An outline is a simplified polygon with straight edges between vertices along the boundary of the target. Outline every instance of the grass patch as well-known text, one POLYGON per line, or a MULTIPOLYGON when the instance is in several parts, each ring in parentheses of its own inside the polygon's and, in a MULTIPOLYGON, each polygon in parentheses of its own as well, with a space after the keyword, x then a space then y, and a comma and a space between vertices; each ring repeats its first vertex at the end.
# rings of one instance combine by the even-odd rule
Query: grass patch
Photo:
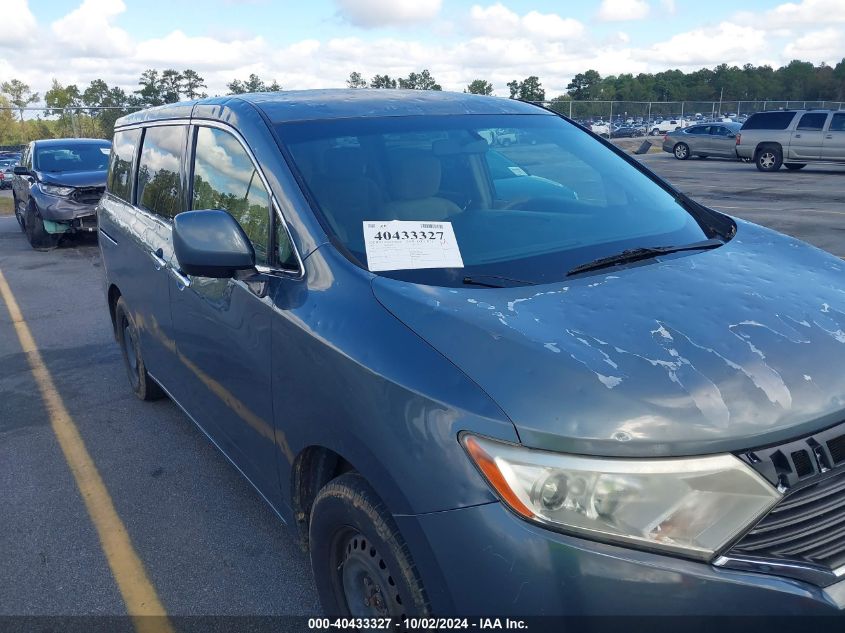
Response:
POLYGON ((11 196, 0 196, 0 216, 6 216, 13 215, 14 212, 13 207, 13 201, 11 196))

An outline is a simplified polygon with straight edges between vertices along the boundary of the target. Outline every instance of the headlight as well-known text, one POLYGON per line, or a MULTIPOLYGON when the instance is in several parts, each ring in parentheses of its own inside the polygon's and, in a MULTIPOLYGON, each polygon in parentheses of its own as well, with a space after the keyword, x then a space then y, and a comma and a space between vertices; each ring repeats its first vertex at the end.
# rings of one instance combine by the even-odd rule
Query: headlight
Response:
POLYGON ((781 497, 774 487, 732 455, 661 459, 596 458, 539 451, 467 434, 461 438, 466 450, 487 481, 507 506, 525 519, 556 529, 595 539, 663 550, 707 560, 768 511, 781 497))
POLYGON ((39 186, 43 192, 50 195, 65 197, 70 195, 74 191, 74 187, 68 187, 44 184, 43 183, 39 186))

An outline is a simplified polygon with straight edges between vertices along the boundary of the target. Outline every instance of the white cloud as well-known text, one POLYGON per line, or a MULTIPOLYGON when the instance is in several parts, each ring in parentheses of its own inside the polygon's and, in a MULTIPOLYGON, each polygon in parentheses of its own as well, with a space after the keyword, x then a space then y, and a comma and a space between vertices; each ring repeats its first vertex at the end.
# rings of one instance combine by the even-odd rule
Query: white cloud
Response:
POLYGON ((728 22, 722 22, 718 26, 701 28, 675 35, 669 39, 655 44, 645 50, 637 51, 635 57, 663 65, 671 64, 672 67, 683 66, 704 66, 725 63, 741 65, 751 60, 758 60, 761 54, 768 52, 765 32, 750 26, 744 26, 728 22))
POLYGON ((842 31, 835 28, 828 28, 821 30, 810 32, 787 45, 784 50, 785 56, 790 59, 799 59, 803 61, 810 61, 815 63, 828 62, 834 64, 844 56, 842 43, 845 36, 842 31))
POLYGON ((214 69, 231 69, 244 65, 244 60, 253 59, 261 59, 267 52, 267 43, 260 37, 244 40, 235 40, 226 42, 210 37, 190 37, 178 29, 161 38, 147 40, 138 44, 134 56, 136 60, 151 66, 164 67, 193 68, 197 70, 214 69))
POLYGON ((84 56, 111 58, 122 56, 131 53, 132 44, 128 33, 112 24, 115 18, 127 10, 122 0, 85 0, 78 8, 53 23, 52 30, 57 42, 62 45, 67 53, 77 53, 84 56))
MULTIPOLYGON (((299 40, 283 44, 248 31, 235 19, 199 35, 186 30, 171 30, 164 21, 153 38, 134 41, 120 27, 128 24, 121 0, 78 0, 78 7, 52 25, 37 23, 24 0, 1 0, 6 15, 14 9, 22 20, 0 22, 0 32, 8 36, 0 42, 0 81, 18 77, 43 95, 54 76, 63 84, 75 83, 83 89, 97 77, 130 93, 137 89, 138 76, 147 68, 195 68, 205 79, 209 95, 225 94, 228 81, 255 73, 266 81, 276 80, 287 89, 343 87, 350 72, 359 71, 367 80, 377 73, 400 77, 427 67, 445 90, 461 90, 475 77, 492 81, 499 95, 507 96, 506 82, 537 74, 550 98, 564 92, 573 75, 593 67, 603 75, 660 71, 671 67, 688 71, 725 62, 782 65, 794 57, 834 64, 842 57, 843 30, 828 17, 811 26, 771 27, 729 19, 711 24, 702 19, 700 28, 681 33, 672 30, 670 21, 646 36, 602 27, 602 34, 563 13, 515 12, 502 2, 478 0, 443 35, 434 31, 443 19, 389 38, 347 27, 354 36, 321 38, 303 34, 299 40), (16 40, 9 29, 20 29, 16 40)), ((652 0, 652 17, 665 15, 666 3, 652 0)), ((821 0, 806 0, 797 6, 814 9, 821 0)), ((412 5, 393 0, 394 9, 412 5)))
POLYGON ((365 28, 372 28, 397 25, 407 25, 430 21, 438 15, 441 8, 442 0, 335 0, 339 15, 347 21, 354 25, 365 28))
POLYGON ((577 20, 570 18, 564 18, 556 14, 543 14, 536 11, 531 11, 522 17, 499 2, 486 7, 475 5, 471 7, 469 27, 472 31, 481 35, 506 38, 528 37, 550 40, 563 40, 582 37, 584 33, 584 25, 577 20))
POLYGON ((613 21, 622 21, 639 20, 648 16, 650 9, 649 4, 643 0, 603 0, 598 11, 597 16, 599 20, 608 22, 613 21))
POLYGON ((0 13, 2 17, 0 21, 0 48, 17 46, 26 43, 36 33, 36 19, 29 9, 27 0, 4 0, 0 13))
POLYGON ((760 28, 771 29, 790 29, 800 26, 818 26, 832 22, 839 23, 845 22, 845 13, 842 0, 804 0, 796 3, 790 2, 778 5, 773 9, 760 13, 742 12, 737 15, 736 20, 749 24, 754 23, 760 28))
POLYGON ((670 15, 674 15, 677 9, 675 0, 661 0, 660 4, 661 4, 662 9, 670 15))

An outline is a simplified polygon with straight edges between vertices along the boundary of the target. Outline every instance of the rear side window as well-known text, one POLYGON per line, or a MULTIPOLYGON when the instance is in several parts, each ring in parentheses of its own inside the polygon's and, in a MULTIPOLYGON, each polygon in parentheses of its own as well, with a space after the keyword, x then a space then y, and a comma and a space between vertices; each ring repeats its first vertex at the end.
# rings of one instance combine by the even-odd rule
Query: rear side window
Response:
POLYGON ((199 127, 197 131, 193 178, 192 209, 223 209, 229 212, 239 223, 251 241, 255 251, 257 265, 268 265, 270 261, 270 197, 250 157, 236 138, 228 132, 214 128, 199 127))
POLYGON ((765 130, 785 130, 791 123, 795 115, 794 111, 780 111, 776 112, 766 112, 753 114, 742 126, 742 130, 754 130, 758 129, 765 130))
POLYGON ((688 134, 697 135, 703 135, 708 134, 709 130, 709 126, 693 126, 695 127, 688 128, 687 131, 688 134))
POLYGON ((183 193, 181 185, 180 172, 187 136, 187 125, 150 127, 145 130, 139 164, 137 183, 137 204, 143 209, 170 219, 183 210, 183 193))
POLYGON ((837 113, 833 115, 829 130, 830 131, 845 131, 845 113, 837 113))
POLYGON ((109 164, 107 183, 107 190, 124 201, 131 203, 131 191, 136 151, 141 135, 141 129, 134 129, 115 133, 109 164))
POLYGON ((796 130, 822 130, 827 117, 827 113, 807 113, 802 116, 797 126, 796 130))

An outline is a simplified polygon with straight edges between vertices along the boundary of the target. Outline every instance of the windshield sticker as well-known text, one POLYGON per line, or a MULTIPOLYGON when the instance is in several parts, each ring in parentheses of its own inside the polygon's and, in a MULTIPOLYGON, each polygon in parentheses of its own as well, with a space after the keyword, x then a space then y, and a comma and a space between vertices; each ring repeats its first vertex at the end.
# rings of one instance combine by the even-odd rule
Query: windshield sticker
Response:
POLYGON ((513 173, 518 176, 527 176, 528 174, 521 167, 517 166, 509 166, 508 169, 513 173))
POLYGON ((371 221, 363 221, 364 238, 369 270, 373 272, 395 270, 438 268, 463 268, 463 262, 453 229, 450 222, 422 221, 403 221, 396 220, 387 222, 371 221))

